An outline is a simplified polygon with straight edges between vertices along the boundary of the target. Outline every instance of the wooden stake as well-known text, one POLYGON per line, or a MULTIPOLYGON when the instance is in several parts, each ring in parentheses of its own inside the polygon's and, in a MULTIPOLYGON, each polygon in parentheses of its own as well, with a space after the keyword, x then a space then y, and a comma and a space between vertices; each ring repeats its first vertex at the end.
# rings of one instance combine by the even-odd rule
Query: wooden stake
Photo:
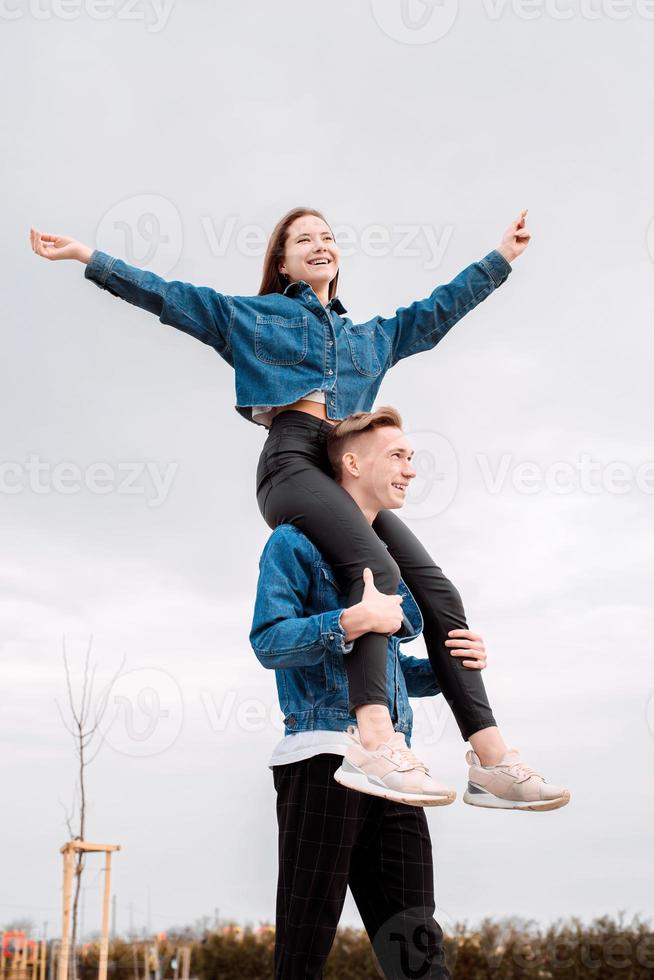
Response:
POLYGON ((102 926, 98 980, 107 980, 108 956, 109 932, 110 898, 111 858, 111 851, 106 851, 105 856, 104 881, 104 898, 103 903, 102 926))
POLYGON ((68 974, 70 943, 70 931, 72 888, 74 867, 74 850, 67 844, 62 850, 64 857, 63 905, 62 937, 59 962, 58 980, 67 980, 68 974))
MULTIPOLYGON (((108 964, 109 918, 111 863, 111 854, 120 849, 120 845, 106 844, 95 844, 88 842, 76 840, 66 843, 61 849, 64 859, 63 910, 62 938, 59 961, 58 980, 68 980, 68 971, 70 952, 70 931, 72 888, 74 869, 75 853, 79 851, 90 853, 105 853, 104 880, 104 894, 98 980, 107 980, 108 964)), ((44 980, 44 973, 39 979, 44 980)))
POLYGON ((183 957, 182 980, 189 980, 190 976, 191 946, 187 946, 183 948, 183 957))

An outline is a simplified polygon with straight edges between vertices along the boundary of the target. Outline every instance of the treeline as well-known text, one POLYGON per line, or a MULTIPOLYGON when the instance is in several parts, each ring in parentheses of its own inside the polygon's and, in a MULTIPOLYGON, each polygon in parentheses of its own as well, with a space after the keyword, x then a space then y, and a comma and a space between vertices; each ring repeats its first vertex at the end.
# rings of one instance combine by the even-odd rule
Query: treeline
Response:
MULTIPOLYGON (((625 980, 652 980, 654 976, 654 933, 649 925, 636 918, 629 923, 605 917, 586 925, 574 920, 541 929, 530 923, 484 921, 477 931, 459 925, 445 941, 447 961, 454 980, 625 980)), ((267 925, 256 929, 227 926, 192 942, 190 977, 203 980, 271 980, 275 931, 267 925)), ((382 977, 366 934, 356 929, 339 929, 326 967, 325 980, 378 980, 382 977)), ((130 942, 115 941, 109 949, 109 980, 144 980, 143 962, 130 942)), ((98 949, 92 945, 79 954, 79 980, 97 980, 98 949)), ((175 944, 169 941, 160 948, 161 980, 174 978, 175 944)), ((424 976, 413 960, 407 976, 424 976)), ((156 980, 154 972, 147 980, 156 980)))

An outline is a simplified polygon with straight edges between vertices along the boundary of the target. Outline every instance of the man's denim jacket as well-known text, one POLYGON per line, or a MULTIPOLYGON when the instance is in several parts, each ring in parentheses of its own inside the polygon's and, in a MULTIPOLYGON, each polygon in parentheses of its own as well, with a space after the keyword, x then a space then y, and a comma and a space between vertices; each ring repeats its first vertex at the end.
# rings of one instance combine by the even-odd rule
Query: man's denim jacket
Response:
MULTIPOLYGON (((348 685, 344 661, 354 644, 346 643, 340 617, 345 607, 345 597, 339 592, 332 570, 310 540, 295 525, 281 524, 270 536, 260 558, 259 576, 250 642, 258 659, 264 666, 275 670, 280 706, 284 714, 285 734, 316 729, 342 731, 357 721, 348 709, 348 685)), ((398 592, 403 598, 404 623, 401 630, 388 638, 387 679, 388 701, 394 728, 410 739, 413 715, 408 698, 440 694, 429 660, 400 653, 400 644, 419 635, 424 625, 420 610, 404 582, 400 581, 398 592)))
POLYGON ((289 405, 314 389, 325 390, 327 418, 339 420, 357 411, 370 411, 385 373, 401 359, 434 347, 455 323, 505 281, 512 267, 496 249, 466 268, 449 284, 436 287, 429 297, 410 304, 389 317, 376 316, 358 325, 342 315, 347 310, 336 296, 324 308, 310 285, 302 281, 290 283, 283 292, 252 296, 232 296, 180 281, 167 281, 152 272, 144 271, 95 249, 85 270, 85 277, 116 296, 157 315, 161 322, 176 327, 214 348, 235 370, 236 411, 252 422, 251 405, 289 405))

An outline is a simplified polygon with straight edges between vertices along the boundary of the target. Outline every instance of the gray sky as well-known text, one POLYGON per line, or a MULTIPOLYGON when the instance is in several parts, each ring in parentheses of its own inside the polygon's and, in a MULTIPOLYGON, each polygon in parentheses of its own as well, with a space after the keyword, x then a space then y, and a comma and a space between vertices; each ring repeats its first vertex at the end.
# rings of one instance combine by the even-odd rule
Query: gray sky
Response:
MULTIPOLYGON (((214 913, 253 922, 274 917, 276 822, 269 754, 279 735, 273 674, 263 671, 247 645, 258 558, 269 532, 256 507, 253 476, 265 432, 236 415, 232 371, 213 351, 84 281, 82 265, 39 261, 28 247, 28 226, 74 237, 165 275, 237 294, 257 293, 265 238, 282 212, 298 203, 322 208, 344 242, 339 292, 355 322, 408 304, 492 249, 517 211, 528 206, 534 241, 503 288, 462 321, 435 350, 402 362, 385 380, 378 401, 399 407, 423 466, 403 516, 462 591, 471 626, 485 637, 490 661, 485 680, 508 741, 549 778, 571 787, 572 805, 547 816, 481 812, 460 803, 430 814, 442 921, 517 914, 545 922, 567 915, 652 911, 651 824, 654 733, 652 518, 654 491, 651 395, 654 228, 651 49, 654 36, 653 4, 588 0, 464 4, 390 0, 322 5, 257 0, 237 5, 76 0, 7 0, 0 5, 5 126, 2 131, 3 206, 2 553, 0 734, 3 795, 0 924, 23 914, 59 932, 60 855, 74 776, 74 757, 54 702, 65 697, 60 641, 64 633, 77 675, 89 634, 93 634, 99 691, 125 656, 125 668, 107 716, 106 741, 90 772, 88 838, 123 845, 114 863, 119 926, 163 928, 214 913)), ((443 782, 465 789, 464 744, 440 700, 416 704, 415 746, 443 782)), ((85 929, 99 926, 99 876, 92 869, 87 880, 85 929)), ((343 922, 360 923, 349 898, 343 922)))

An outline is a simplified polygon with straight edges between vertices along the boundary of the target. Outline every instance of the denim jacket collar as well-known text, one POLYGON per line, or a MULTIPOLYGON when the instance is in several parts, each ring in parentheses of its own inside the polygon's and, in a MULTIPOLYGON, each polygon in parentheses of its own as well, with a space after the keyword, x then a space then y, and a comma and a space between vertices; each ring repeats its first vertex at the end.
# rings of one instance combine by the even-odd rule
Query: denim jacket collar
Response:
MULTIPOLYGON (((315 293, 310 285, 303 280, 297 280, 289 283, 283 291, 283 295, 294 298, 300 293, 308 289, 315 293)), ((346 313, 346 309, 338 296, 335 296, 326 303, 326 309, 333 309, 337 314, 342 315, 346 313)))

